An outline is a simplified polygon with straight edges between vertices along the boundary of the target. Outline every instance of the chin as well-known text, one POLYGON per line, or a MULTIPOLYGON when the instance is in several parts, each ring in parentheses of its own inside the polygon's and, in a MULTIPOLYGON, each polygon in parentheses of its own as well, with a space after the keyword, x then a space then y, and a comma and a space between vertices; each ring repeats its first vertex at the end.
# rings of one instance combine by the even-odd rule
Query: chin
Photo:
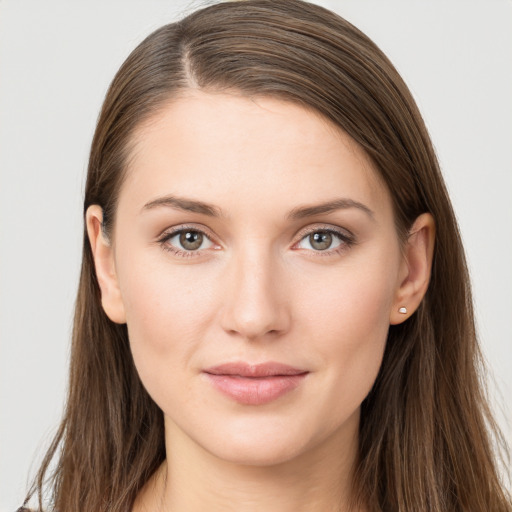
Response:
POLYGON ((307 426, 302 422, 298 421, 291 425, 286 421, 276 419, 264 421, 261 417, 259 421, 253 418, 252 421, 231 421, 227 428, 214 429, 214 424, 206 435, 195 439, 201 446, 212 455, 219 459, 236 464, 252 466, 267 466, 283 464, 300 456, 316 445, 312 431, 308 432, 307 426))
POLYGON ((297 458, 304 452, 305 448, 302 444, 290 442, 279 442, 266 440, 265 442, 233 442, 228 445, 222 446, 216 446, 209 450, 211 454, 217 458, 237 465, 256 466, 260 467, 281 465, 297 458))

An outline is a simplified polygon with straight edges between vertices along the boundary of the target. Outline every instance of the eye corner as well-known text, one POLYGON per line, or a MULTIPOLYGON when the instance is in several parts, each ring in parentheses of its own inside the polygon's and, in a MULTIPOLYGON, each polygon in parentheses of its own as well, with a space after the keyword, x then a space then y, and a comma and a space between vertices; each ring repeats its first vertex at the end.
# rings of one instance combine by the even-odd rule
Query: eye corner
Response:
POLYGON ((220 250, 222 247, 210 233, 209 231, 202 227, 195 225, 178 225, 166 229, 158 236, 155 242, 163 250, 170 253, 179 258, 187 258, 206 255, 208 251, 215 250, 220 250), (183 237, 190 234, 196 235, 192 239, 188 241, 183 237), (185 247, 188 242, 192 244, 190 247, 185 247))
POLYGON ((317 225, 301 230, 298 235, 299 239, 291 246, 291 249, 296 251, 301 250, 310 252, 316 256, 326 256, 337 255, 347 250, 356 243, 355 236, 347 229, 339 227, 335 227, 330 225, 317 225), (311 240, 307 241, 310 237, 317 233, 327 235, 326 241, 330 244, 326 247, 322 248, 313 246, 311 240), (306 240, 310 247, 301 247, 301 245, 306 240), (338 241, 337 245, 331 247, 334 241, 338 241))

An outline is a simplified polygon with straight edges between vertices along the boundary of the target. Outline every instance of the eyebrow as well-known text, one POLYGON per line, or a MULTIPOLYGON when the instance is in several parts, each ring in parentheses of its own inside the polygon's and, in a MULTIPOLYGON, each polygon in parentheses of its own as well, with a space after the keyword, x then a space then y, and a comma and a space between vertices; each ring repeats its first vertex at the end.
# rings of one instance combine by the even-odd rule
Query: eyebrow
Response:
MULTIPOLYGON (((341 198, 316 205, 308 206, 303 206, 292 209, 286 216, 287 219, 293 220, 297 220, 318 215, 331 213, 337 210, 355 208, 361 210, 373 220, 374 218, 374 212, 368 207, 362 203, 348 198, 341 198)), ((168 207, 189 212, 197 213, 213 217, 226 217, 222 210, 216 206, 208 203, 192 199, 179 197, 172 195, 168 195, 153 200, 145 204, 142 210, 148 210, 159 207, 168 207)))
POLYGON ((288 219, 297 220, 321 214, 326 214, 343 209, 355 208, 361 210, 373 220, 374 220, 374 212, 368 207, 362 203, 348 198, 342 198, 311 206, 305 206, 294 208, 287 216, 288 219))
POLYGON ((213 217, 219 217, 223 216, 222 210, 215 206, 204 202, 191 199, 177 197, 172 195, 161 197, 149 202, 144 205, 143 210, 149 210, 158 207, 169 207, 189 212, 197 213, 213 217))

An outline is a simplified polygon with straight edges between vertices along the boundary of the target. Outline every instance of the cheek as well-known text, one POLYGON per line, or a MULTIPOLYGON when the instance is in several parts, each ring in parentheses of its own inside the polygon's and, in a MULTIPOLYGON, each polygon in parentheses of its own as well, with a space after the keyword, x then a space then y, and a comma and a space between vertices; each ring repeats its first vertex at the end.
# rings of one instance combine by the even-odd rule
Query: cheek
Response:
POLYGON ((314 338, 322 376, 321 388, 323 395, 327 430, 333 428, 356 411, 371 389, 380 368, 385 347, 389 325, 389 315, 394 295, 393 263, 373 263, 369 260, 368 264, 342 268, 331 274, 329 279, 323 280, 324 286, 319 285, 319 279, 304 284, 302 298, 303 310, 301 314, 303 319, 302 330, 307 333, 304 340, 305 345, 314 338))
POLYGON ((308 319, 318 325, 319 333, 323 330, 325 339, 337 338, 354 344, 354 348, 361 346, 375 338, 382 339, 382 332, 386 333, 389 325, 389 316, 396 289, 398 266, 398 259, 387 255, 377 257, 370 253, 367 257, 355 259, 353 263, 348 263, 335 268, 321 269, 316 273, 305 273, 300 286, 295 290, 294 295, 299 298, 302 309, 297 316, 308 319))
POLYGON ((205 333, 214 309, 211 304, 211 285, 208 276, 196 267, 170 265, 160 254, 155 257, 139 256, 132 251, 132 256, 124 261, 119 270, 119 278, 126 314, 130 344, 135 364, 142 381, 149 391, 167 387, 171 376, 177 377, 192 369, 194 365, 193 356, 205 333))

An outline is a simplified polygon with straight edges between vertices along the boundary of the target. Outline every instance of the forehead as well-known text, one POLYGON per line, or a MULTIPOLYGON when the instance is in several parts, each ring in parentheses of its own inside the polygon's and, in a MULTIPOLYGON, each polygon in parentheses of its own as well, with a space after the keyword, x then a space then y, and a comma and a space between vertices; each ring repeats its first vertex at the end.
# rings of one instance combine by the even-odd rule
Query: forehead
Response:
POLYGON ((334 199, 340 195, 350 195, 352 199, 369 201, 376 207, 390 207, 390 198, 386 187, 364 151, 344 132, 318 113, 287 101, 268 97, 249 98, 236 94, 189 91, 184 95, 167 103, 151 118, 137 129, 133 136, 126 181, 123 187, 132 201, 140 204, 149 199, 166 194, 176 194, 216 203, 226 201, 255 208, 265 204, 282 204, 284 208, 292 208, 297 204, 334 199))

